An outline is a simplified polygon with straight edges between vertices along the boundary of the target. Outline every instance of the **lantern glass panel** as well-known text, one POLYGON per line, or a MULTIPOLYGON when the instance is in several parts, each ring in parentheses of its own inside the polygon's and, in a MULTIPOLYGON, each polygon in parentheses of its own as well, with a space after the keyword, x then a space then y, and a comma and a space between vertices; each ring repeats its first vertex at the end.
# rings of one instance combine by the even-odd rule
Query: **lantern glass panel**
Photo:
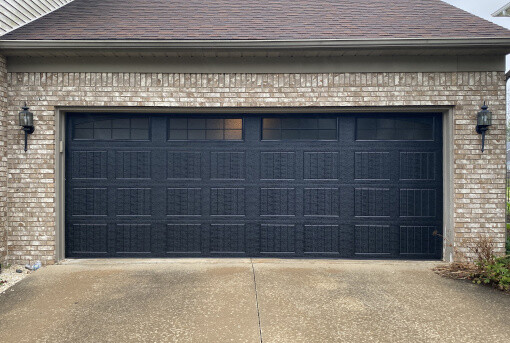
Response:
POLYGON ((33 115, 31 112, 27 111, 21 111, 19 114, 19 125, 24 127, 28 127, 33 126, 33 115))
POLYGON ((490 126, 491 124, 491 112, 489 111, 482 111, 478 113, 477 120, 477 125, 480 126, 490 126))

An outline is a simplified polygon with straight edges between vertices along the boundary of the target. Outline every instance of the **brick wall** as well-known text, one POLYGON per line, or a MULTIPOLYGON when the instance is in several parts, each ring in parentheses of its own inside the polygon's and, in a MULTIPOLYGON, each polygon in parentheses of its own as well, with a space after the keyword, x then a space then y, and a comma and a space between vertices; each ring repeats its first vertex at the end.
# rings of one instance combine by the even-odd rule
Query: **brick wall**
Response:
POLYGON ((55 108, 59 106, 207 107, 237 107, 372 106, 454 106, 454 125, 453 162, 455 167, 453 186, 455 202, 453 209, 455 244, 461 252, 482 233, 489 235, 500 253, 504 251, 505 219, 505 91, 504 74, 496 72, 463 72, 459 73, 352 73, 330 74, 176 74, 124 73, 9 73, 8 116, 8 170, 9 259, 22 262, 37 258, 47 261, 54 260, 55 234, 55 187, 54 166, 55 108), (25 99, 35 114, 36 132, 29 138, 29 152, 24 153, 22 134, 15 121, 15 115, 25 99), (493 126, 489 132, 485 153, 480 153, 480 137, 474 130, 476 114, 483 100, 487 100, 494 115, 493 126))
POLYGON ((6 198, 7 190, 7 169, 6 146, 7 142, 6 138, 7 132, 6 128, 7 120, 6 122, 7 96, 7 80, 6 59, 0 54, 0 263, 4 261, 7 253, 7 196, 6 198))

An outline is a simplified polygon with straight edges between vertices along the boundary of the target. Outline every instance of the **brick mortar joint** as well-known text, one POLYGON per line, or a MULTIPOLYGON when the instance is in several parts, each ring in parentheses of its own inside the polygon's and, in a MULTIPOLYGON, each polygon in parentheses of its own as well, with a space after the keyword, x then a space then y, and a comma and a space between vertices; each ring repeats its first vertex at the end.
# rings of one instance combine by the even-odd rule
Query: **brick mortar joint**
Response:
MULTIPOLYGON (((118 73, 117 78, 121 75, 128 77, 128 82, 115 86, 115 73, 95 73, 10 73, 7 80, 15 80, 7 86, 10 96, 9 111, 15 113, 19 102, 24 96, 34 103, 32 109, 52 141, 53 114, 55 106, 67 105, 99 106, 118 105, 130 100, 129 106, 155 106, 154 98, 166 99, 165 90, 181 94, 173 103, 161 101, 165 106, 201 106, 220 107, 221 100, 234 107, 240 104, 271 105, 285 105, 291 103, 273 99, 266 103, 260 94, 266 93, 270 96, 298 93, 298 97, 290 100, 304 105, 325 103, 345 105, 345 101, 336 99, 345 95, 319 94, 306 94, 323 91, 353 93, 368 104, 388 106, 392 104, 401 105, 408 100, 388 100, 394 97, 406 97, 421 104, 456 104, 456 119, 473 121, 473 112, 479 108, 479 101, 452 94, 450 100, 444 100, 437 92, 448 85, 441 82, 443 75, 449 75, 459 82, 453 93, 473 88, 472 95, 488 97, 494 102, 498 101, 504 91, 502 78, 497 72, 480 73, 369 73, 309 74, 265 74, 261 76, 262 83, 258 84, 258 76, 249 78, 244 74, 217 75, 210 74, 138 73, 118 73), (217 80, 229 80, 228 91, 235 95, 248 94, 247 101, 223 100, 216 97, 201 97, 211 93, 218 93, 216 87, 226 85, 217 80), (372 86, 356 79, 375 74, 374 80, 382 77, 381 85, 372 85, 378 89, 369 91, 365 88, 372 86), (173 84, 158 85, 153 83, 156 75, 164 80, 172 78, 173 84), (484 83, 469 85, 469 80, 483 74, 484 83), (66 80, 83 81, 89 85, 65 86, 66 80), (34 86, 35 80, 42 80, 43 75, 48 84, 34 86), (111 94, 116 92, 129 93, 126 97, 116 97, 111 94), (294 76, 298 76, 299 83, 293 83, 294 76), (194 78, 194 83, 201 86, 189 86, 194 78), (297 86, 307 90, 296 91, 297 86), (142 77, 146 85, 141 87, 142 77), (419 74, 423 80, 418 82, 419 74), (290 80, 290 84, 285 84, 286 80, 290 80), (318 100, 321 96, 327 100, 318 100), (324 74, 328 80, 324 82, 324 74), (104 91, 103 87, 111 88, 104 91), (396 79, 403 81, 395 83, 396 79)), ((454 152, 456 166, 475 165, 473 176, 491 173, 484 165, 464 160, 478 149, 479 137, 470 124, 465 128, 456 121, 454 128, 454 149, 462 149, 464 153, 454 152)), ((471 185, 478 187, 486 185, 504 195, 504 186, 499 187, 490 180, 464 178, 463 174, 454 174, 453 182, 455 189, 454 195, 468 194, 459 191, 467 190, 473 195, 471 185)), ((15 153, 9 151, 9 169, 26 170, 26 175, 37 172, 38 164, 24 168, 19 167, 24 161, 15 153)), ((38 144, 38 155, 52 164, 54 160, 52 144, 38 144)), ((17 127, 11 114, 6 132, 9 141, 17 139, 17 127)), ((488 162, 504 165, 503 149, 500 153, 494 152, 484 156, 488 162)), ((472 212, 457 212, 463 207, 456 207, 453 214, 456 219, 473 219, 482 216, 472 212)), ((41 214, 48 226, 54 225, 54 214, 41 214)), ((496 113, 504 110, 504 105, 497 105, 495 120, 504 122, 504 118, 496 113)), ((493 145, 504 138, 504 131, 500 135, 489 137, 493 145)), ((11 198, 15 196, 15 185, 7 193, 11 198)), ((45 140, 39 131, 33 141, 45 140)), ((29 223, 26 228, 29 232, 37 224, 29 223)), ((501 214, 495 213, 493 218, 500 218, 501 214)), ((47 198, 54 193, 49 189, 47 198)), ((32 257, 28 254, 18 256, 32 257)), ((20 182, 16 177, 13 181, 20 182)))

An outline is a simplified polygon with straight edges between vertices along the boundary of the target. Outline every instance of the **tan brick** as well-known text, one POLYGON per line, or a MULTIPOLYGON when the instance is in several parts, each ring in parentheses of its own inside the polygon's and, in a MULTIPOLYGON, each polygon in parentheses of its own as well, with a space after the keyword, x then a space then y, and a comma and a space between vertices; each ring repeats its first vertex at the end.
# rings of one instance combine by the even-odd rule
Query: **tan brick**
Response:
POLYGON ((503 72, 417 73, 250 74, 100 73, 6 73, 5 59, 0 57, 0 81, 0 141, 0 259, 5 253, 5 237, 7 233, 9 259, 15 262, 23 262, 37 257, 48 263, 55 262, 55 189, 54 166, 55 108, 64 106, 183 107, 223 108, 228 107, 329 107, 358 106, 374 107, 389 106, 452 106, 454 110, 453 147, 454 244, 461 251, 469 252, 465 245, 480 234, 490 235, 499 252, 503 252, 505 227, 505 85, 503 72), (31 137, 28 153, 23 152, 21 132, 16 124, 16 114, 23 101, 27 101, 35 115, 37 130, 31 137), (494 114, 493 123, 488 135, 484 154, 480 153, 480 137, 474 130, 476 114, 483 100, 488 101, 494 114))

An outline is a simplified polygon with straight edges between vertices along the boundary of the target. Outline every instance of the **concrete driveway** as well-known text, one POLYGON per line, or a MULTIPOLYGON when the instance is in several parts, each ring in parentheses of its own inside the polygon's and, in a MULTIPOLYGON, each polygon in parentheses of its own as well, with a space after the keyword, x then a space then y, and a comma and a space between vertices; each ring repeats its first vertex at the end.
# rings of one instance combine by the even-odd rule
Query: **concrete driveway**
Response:
POLYGON ((0 342, 6 342, 291 342, 508 342, 510 335, 510 297, 498 291, 464 282, 441 278, 430 270, 437 262, 402 262, 323 260, 215 259, 176 259, 172 260, 76 260, 45 268, 31 275, 0 296, 0 342))

